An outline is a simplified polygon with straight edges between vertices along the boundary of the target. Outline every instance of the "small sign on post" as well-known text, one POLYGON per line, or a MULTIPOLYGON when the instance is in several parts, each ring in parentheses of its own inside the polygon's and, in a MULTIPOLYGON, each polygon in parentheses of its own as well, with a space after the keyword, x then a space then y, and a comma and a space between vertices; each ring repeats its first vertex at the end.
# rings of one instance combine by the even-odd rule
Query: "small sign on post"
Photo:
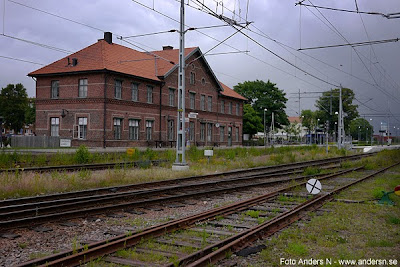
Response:
POLYGON ((60 139, 60 147, 71 147, 71 139, 60 139))
POLYGON ((213 155, 213 150, 204 150, 204 157, 205 155, 208 159, 208 164, 210 161, 210 157, 214 156, 213 155))

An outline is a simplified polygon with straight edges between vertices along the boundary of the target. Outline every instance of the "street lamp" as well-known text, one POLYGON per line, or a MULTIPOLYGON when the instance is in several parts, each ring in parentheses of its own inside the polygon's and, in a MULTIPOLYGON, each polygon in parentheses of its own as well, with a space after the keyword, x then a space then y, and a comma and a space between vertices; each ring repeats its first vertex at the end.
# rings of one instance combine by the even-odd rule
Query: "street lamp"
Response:
MULTIPOLYGON (((339 141, 340 138, 337 137, 340 137, 339 132, 339 127, 337 131, 336 130, 336 126, 338 123, 339 122, 335 122, 335 138, 337 143, 337 147, 340 148, 339 141)), ((339 111, 338 113, 336 110, 335 115, 339 115, 339 111)), ((339 118, 338 119, 339 121, 339 118)))
POLYGON ((266 113, 267 109, 265 107, 264 112, 264 147, 266 147, 266 113))
MULTIPOLYGON (((371 146, 372 148, 373 140, 373 129, 372 127, 370 135, 371 141, 371 146)), ((371 126, 372 124, 372 118, 368 119, 371 121, 371 126)))
POLYGON ((358 126, 358 144, 360 144, 360 137, 361 139, 360 134, 361 134, 360 131, 361 126, 358 126))

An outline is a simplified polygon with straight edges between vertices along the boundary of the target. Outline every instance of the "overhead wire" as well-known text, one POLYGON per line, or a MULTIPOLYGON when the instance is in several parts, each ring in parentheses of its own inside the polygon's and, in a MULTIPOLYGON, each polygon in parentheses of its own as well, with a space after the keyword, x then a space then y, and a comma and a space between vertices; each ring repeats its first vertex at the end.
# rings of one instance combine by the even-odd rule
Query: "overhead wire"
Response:
MULTIPOLYGON (((379 86, 376 80, 369 69, 366 65, 364 61, 362 59, 359 52, 353 47, 352 48, 356 53, 361 62, 370 75, 375 84, 373 86, 375 87, 386 95, 391 97, 393 99, 400 103, 400 100, 393 96, 384 89, 379 86)), ((337 29, 322 13, 319 9, 316 9, 321 15, 333 28, 335 33, 336 33, 348 43, 350 42, 337 30, 337 29)), ((312 0, 308 0, 311 4, 312 5, 314 4, 310 1, 312 0)))
MULTIPOLYGON (((264 60, 263 60, 256 56, 251 55, 250 53, 248 53, 244 54, 252 58, 257 61, 276 69, 301 81, 317 88, 321 88, 318 86, 310 82, 299 77, 294 76, 293 74, 286 71, 271 64, 264 60)), ((146 5, 137 1, 138 0, 131 0, 131 1, 140 5, 145 8, 146 8, 163 16, 178 23, 179 23, 179 21, 159 11, 154 9, 154 10, 146 5)), ((194 30, 197 32, 205 36, 218 42, 220 42, 221 41, 214 37, 202 32, 198 30, 194 30)), ((241 51, 241 50, 233 46, 226 43, 223 44, 237 51, 241 51)), ((188 27, 190 26, 186 25, 184 26, 188 27)), ((195 7, 191 6, 189 6, 193 8, 195 7)), ((186 2, 185 5, 187 5, 186 2)), ((202 9, 197 9, 200 10, 202 9)))
POLYGON ((3 58, 11 60, 23 62, 28 63, 39 65, 45 66, 44 65, 46 64, 31 61, 23 59, 16 58, 12 57, 4 56, 0 55, 0 58, 3 58))
MULTIPOLYGON (((245 36, 252 41, 262 48, 280 59, 293 67, 299 70, 316 79, 323 82, 334 86, 339 86, 335 84, 334 84, 306 71, 299 67, 294 64, 276 53, 265 46, 247 34, 241 31, 240 33, 245 36)), ((218 17, 218 14, 217 14, 210 9, 199 1, 197 0, 197 2, 201 4, 207 9, 215 16, 218 17)), ((234 26, 236 25, 231 25, 233 28, 238 29, 234 26)))

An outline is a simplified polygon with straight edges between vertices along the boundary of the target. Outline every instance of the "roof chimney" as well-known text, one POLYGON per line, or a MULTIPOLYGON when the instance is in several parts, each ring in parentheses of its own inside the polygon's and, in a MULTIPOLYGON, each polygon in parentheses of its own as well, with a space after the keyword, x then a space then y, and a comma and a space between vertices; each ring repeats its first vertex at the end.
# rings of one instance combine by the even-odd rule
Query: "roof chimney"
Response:
POLYGON ((104 32, 104 39, 108 44, 112 44, 112 33, 110 32, 104 32))
POLYGON ((173 50, 173 46, 163 46, 163 50, 173 50))

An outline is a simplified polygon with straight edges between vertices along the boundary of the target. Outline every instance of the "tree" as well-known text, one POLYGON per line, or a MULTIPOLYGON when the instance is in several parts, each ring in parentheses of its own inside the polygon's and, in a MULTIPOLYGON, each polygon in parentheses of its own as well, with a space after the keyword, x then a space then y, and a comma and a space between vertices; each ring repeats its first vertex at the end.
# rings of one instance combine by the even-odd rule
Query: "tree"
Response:
MULTIPOLYGON (((272 112, 274 112, 274 122, 275 128, 281 128, 282 125, 288 125, 289 123, 286 112, 285 111, 287 99, 284 92, 276 87, 276 84, 272 83, 268 80, 267 82, 257 80, 255 81, 247 81, 234 86, 234 90, 240 94, 248 99, 251 105, 262 122, 264 121, 264 109, 267 109, 266 114, 266 120, 265 125, 270 126, 272 119, 272 112)), ((263 131, 262 123, 258 131, 263 131)))
POLYGON ((353 139, 368 141, 373 132, 373 126, 366 120, 362 118, 356 118, 350 122, 349 129, 350 129, 350 133, 353 139))
POLYGON ((0 93, 0 116, 3 116, 5 125, 16 132, 17 132, 22 128, 25 123, 25 115, 27 111, 28 107, 28 98, 26 90, 23 85, 19 83, 15 85, 11 84, 7 85, 7 87, 3 88, 0 93))
POLYGON ((262 122, 260 117, 258 116, 257 115, 255 111, 250 104, 245 104, 243 108, 243 132, 249 134, 251 139, 252 135, 253 135, 257 133, 261 126, 262 129, 263 127, 262 122))
MULTIPOLYGON (((339 88, 324 92, 320 98, 316 102, 316 106, 320 111, 322 116, 320 119, 324 122, 329 121, 329 131, 331 132, 333 131, 335 122, 338 122, 338 114, 335 114, 335 112, 339 113, 339 88)), ((354 92, 348 88, 342 88, 342 99, 344 115, 344 123, 345 131, 348 131, 350 122, 359 116, 357 109, 359 105, 352 104, 355 97, 354 92)))
POLYGON ((29 98, 28 101, 28 106, 26 110, 25 117, 25 124, 31 124, 35 123, 36 113, 36 111, 35 102, 33 98, 29 98))

